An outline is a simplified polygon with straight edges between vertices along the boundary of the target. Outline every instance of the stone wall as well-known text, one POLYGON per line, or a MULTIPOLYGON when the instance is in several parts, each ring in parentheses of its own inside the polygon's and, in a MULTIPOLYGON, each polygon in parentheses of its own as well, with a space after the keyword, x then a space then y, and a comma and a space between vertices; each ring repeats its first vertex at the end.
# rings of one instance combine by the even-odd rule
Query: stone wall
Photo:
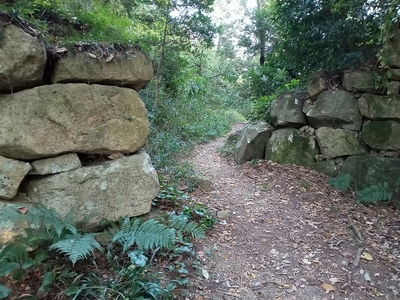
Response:
POLYGON ((157 195, 159 187, 158 178, 147 154, 141 150, 150 132, 147 111, 137 91, 145 86, 151 80, 153 73, 151 62, 140 50, 133 48, 116 50, 105 46, 88 49, 78 45, 74 50, 55 48, 50 56, 45 47, 37 38, 12 25, 5 25, 0 27, 0 192, 0 210, 8 205, 29 207, 31 203, 41 203, 56 210, 63 216, 73 209, 75 221, 88 226, 97 226, 102 219, 115 220, 124 215, 136 216, 150 211, 152 199, 157 195), (54 56, 60 56, 55 61, 54 56))
POLYGON ((400 97, 399 93, 400 79, 400 29, 384 48, 389 59, 390 77, 385 87, 376 88, 374 72, 356 70, 346 72, 343 77, 341 89, 331 89, 323 77, 315 76, 308 82, 307 95, 288 93, 280 96, 272 103, 270 111, 270 125, 263 122, 256 124, 250 124, 240 132, 233 135, 228 141, 236 143, 235 160, 240 163, 244 161, 259 158, 286 164, 295 164, 311 167, 335 177, 340 172, 350 174, 358 188, 364 188, 373 184, 387 182, 392 189, 400 185, 400 97))

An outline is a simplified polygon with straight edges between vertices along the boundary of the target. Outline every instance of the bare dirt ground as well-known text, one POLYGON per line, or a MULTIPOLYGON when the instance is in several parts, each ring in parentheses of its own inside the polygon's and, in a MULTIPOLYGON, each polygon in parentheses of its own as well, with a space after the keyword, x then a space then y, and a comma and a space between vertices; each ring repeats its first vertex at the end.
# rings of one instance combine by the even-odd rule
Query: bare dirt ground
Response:
POLYGON ((190 294, 181 299, 297 299, 400 299, 400 215, 394 208, 389 206, 364 206, 356 203, 351 193, 344 195, 327 185, 327 176, 302 167, 286 166, 263 161, 252 164, 237 165, 232 159, 221 157, 217 150, 223 145, 224 137, 210 143, 197 146, 189 160, 199 173, 212 177, 213 189, 210 193, 198 189, 190 195, 196 201, 206 204, 217 213, 219 222, 206 239, 196 242, 197 258, 201 263, 203 270, 202 275, 191 279, 192 284, 190 294))

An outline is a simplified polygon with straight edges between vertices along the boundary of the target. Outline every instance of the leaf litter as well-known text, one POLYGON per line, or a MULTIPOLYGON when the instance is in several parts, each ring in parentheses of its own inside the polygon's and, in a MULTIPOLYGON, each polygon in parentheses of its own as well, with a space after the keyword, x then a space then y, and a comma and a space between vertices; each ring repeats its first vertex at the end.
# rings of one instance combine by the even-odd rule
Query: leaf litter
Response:
POLYGON ((197 256, 205 273, 191 278, 190 293, 178 299, 302 299, 306 300, 319 299, 400 299, 400 216, 396 210, 387 206, 364 206, 357 204, 352 193, 343 194, 327 184, 327 176, 305 167, 283 165, 261 160, 255 163, 236 164, 233 159, 221 157, 217 150, 223 145, 224 137, 210 143, 197 146, 188 161, 193 164, 199 173, 212 177, 213 188, 211 192, 196 190, 190 195, 194 200, 208 205, 217 214, 222 211, 230 217, 221 219, 206 239, 196 242, 195 247, 202 256, 197 256))

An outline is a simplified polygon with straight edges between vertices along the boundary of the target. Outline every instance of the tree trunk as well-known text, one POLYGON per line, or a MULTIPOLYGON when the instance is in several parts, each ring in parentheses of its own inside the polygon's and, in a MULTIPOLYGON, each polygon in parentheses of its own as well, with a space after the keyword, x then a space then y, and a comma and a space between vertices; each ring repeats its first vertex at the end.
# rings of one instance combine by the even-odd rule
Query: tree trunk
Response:
MULTIPOLYGON (((266 42, 264 28, 258 28, 258 36, 260 47, 260 66, 263 66, 265 62, 266 56, 266 42)), ((258 11, 261 11, 265 2, 265 0, 257 0, 257 7, 258 11)))
POLYGON ((160 78, 161 68, 162 68, 163 60, 165 54, 166 42, 167 32, 169 20, 168 13, 169 15, 169 11, 168 11, 165 18, 165 24, 163 32, 162 44, 161 45, 160 56, 156 72, 156 79, 155 94, 154 107, 154 111, 157 108, 159 100, 160 78))

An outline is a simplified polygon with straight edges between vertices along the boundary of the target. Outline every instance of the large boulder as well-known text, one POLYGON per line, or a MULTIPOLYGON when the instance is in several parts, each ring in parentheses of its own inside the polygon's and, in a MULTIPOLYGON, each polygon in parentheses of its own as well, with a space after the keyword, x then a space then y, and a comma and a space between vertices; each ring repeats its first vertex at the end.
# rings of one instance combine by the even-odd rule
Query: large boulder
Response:
POLYGON ((10 159, 0 156, 0 199, 12 199, 17 193, 19 187, 22 181, 25 177, 31 168, 30 164, 16 160, 10 159))
POLYGON ((351 93, 341 90, 329 90, 321 93, 313 108, 306 115, 311 126, 315 128, 322 127, 330 127, 347 129, 356 131, 361 129, 362 121, 362 117, 358 108, 357 100, 351 93))
POLYGON ((291 93, 287 93, 280 96, 272 102, 270 110, 271 121, 272 125, 276 128, 289 127, 299 128, 307 124, 306 120, 305 115, 302 110, 303 106, 303 100, 301 94, 291 93))
POLYGON ((363 189, 372 185, 387 182, 390 188, 393 189, 400 184, 399 180, 400 168, 400 158, 392 158, 362 155, 360 156, 352 156, 347 158, 342 167, 341 173, 349 174, 355 182, 356 187, 359 189, 363 189))
POLYGON ((394 67, 400 68, 400 29, 397 29, 395 33, 391 37, 383 47, 382 52, 382 56, 385 60, 389 66, 394 67))
POLYGON ((307 91, 311 99, 313 100, 317 99, 317 98, 321 92, 328 89, 328 86, 325 80, 320 76, 316 74, 315 74, 309 78, 307 84, 307 91))
POLYGON ((250 124, 245 127, 239 140, 236 145, 235 152, 235 162, 240 163, 254 159, 260 159, 264 158, 265 152, 265 145, 268 139, 273 131, 273 127, 265 122, 256 122, 258 123, 250 124))
POLYGON ((355 71, 349 71, 344 73, 343 81, 343 85, 346 90, 355 92, 356 91, 370 93, 381 93, 384 91, 375 88, 375 75, 373 72, 369 71, 353 70, 355 71))
POLYGON ((150 161, 149 155, 143 151, 137 154, 76 169, 71 171, 43 177, 36 176, 28 180, 25 187, 28 197, 34 203, 40 203, 55 210, 63 216, 72 210, 74 211, 74 221, 83 222, 89 227, 98 225, 103 219, 114 220, 126 216, 135 216, 147 213, 150 209, 152 201, 158 193, 159 189, 158 177, 150 161))
POLYGON ((37 40, 37 39, 26 33, 21 29, 13 25, 8 25, 4 26, 0 26, 0 56, 1 60, 0 67, 0 93, 7 93, 41 84, 46 62, 46 53, 44 45, 37 40))
POLYGON ((366 118, 374 120, 381 120, 387 118, 400 120, 400 95, 391 95, 381 96, 369 94, 364 94, 359 98, 358 103, 361 114, 366 118))
POLYGON ((354 131, 343 129, 337 129, 326 127, 321 127, 316 130, 315 134, 321 154, 328 158, 328 159, 343 156, 358 155, 367 151, 361 146, 360 142, 359 133, 354 131))
POLYGON ((146 86, 153 76, 153 70, 151 60, 137 49, 132 48, 121 51, 116 51, 105 56, 100 53, 84 52, 76 52, 70 51, 67 56, 60 58, 55 65, 55 70, 53 76, 53 82, 58 83, 72 83, 76 82, 85 83, 95 83, 107 85, 113 85, 123 87, 129 87, 138 90, 146 86))
POLYGON ((7 157, 27 160, 32 159, 55 156, 64 153, 70 152, 100 154, 110 154, 115 152, 132 153, 143 147, 149 134, 149 125, 146 109, 137 92, 131 89, 107 86, 80 84, 54 84, 35 88, 8 95, 0 95, 0 118, 2 122, 0 129, 0 154, 7 157))
POLYGON ((361 137, 366 144, 373 149, 378 150, 389 150, 400 151, 400 123, 393 121, 374 121, 372 122, 367 122, 364 126, 361 137))
POLYGON ((265 158, 267 160, 271 160, 275 162, 286 164, 293 164, 314 167, 315 165, 315 156, 319 153, 315 139, 315 137, 303 133, 296 129, 288 128, 280 129, 274 131, 266 143, 265 158))
POLYGON ((37 160, 31 163, 32 169, 29 173, 29 175, 44 175, 55 174, 72 170, 78 168, 82 166, 80 159, 76 153, 70 153, 59 156, 37 160))

